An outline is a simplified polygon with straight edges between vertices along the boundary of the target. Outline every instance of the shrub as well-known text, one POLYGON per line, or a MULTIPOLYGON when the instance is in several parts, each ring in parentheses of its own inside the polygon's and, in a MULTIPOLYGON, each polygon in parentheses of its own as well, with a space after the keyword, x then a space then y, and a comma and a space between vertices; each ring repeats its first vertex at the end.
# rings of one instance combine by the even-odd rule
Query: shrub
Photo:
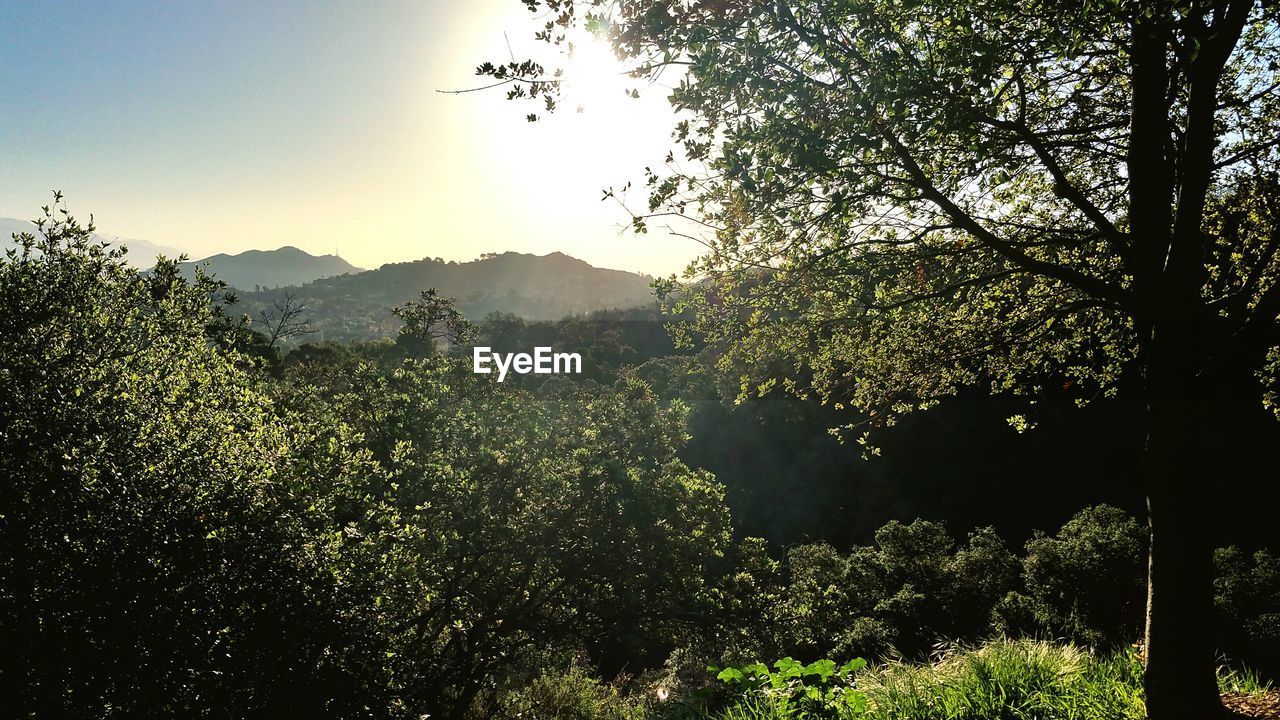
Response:
POLYGON ((849 657, 884 657, 894 651, 913 657, 924 657, 941 638, 979 638, 989 631, 993 607, 1015 586, 1018 561, 990 527, 972 532, 967 544, 958 549, 942 524, 919 520, 909 524, 891 522, 876 533, 876 546, 857 548, 846 556, 827 544, 817 543, 793 547, 783 564, 768 558, 763 541, 748 539, 739 546, 739 570, 721 582, 718 602, 724 613, 718 637, 733 641, 718 647, 726 659, 741 660, 744 656, 849 657))
POLYGON ((352 582, 332 568, 340 564, 345 540, 328 516, 333 490, 374 472, 366 456, 350 450, 339 428, 319 426, 275 406, 246 358, 209 340, 219 320, 209 301, 219 286, 204 278, 186 284, 173 262, 163 261, 146 276, 125 265, 122 250, 107 247, 58 207, 0 263, 0 500, 0 687, 13 717, 288 717, 350 714, 378 702, 384 680, 368 646, 369 626, 353 607, 352 582))
MULTIPOLYGON (((1027 543, 1023 577, 1030 607, 1040 627, 1053 635, 1095 647, 1113 647, 1130 643, 1138 637, 1142 613, 1146 532, 1136 521, 1121 510, 1106 505, 1083 509, 1066 523, 1054 537, 1038 536, 1027 543)), ((1008 611, 1011 604, 1007 598, 1002 607, 1008 611)))
POLYGON ((1219 648, 1233 657, 1245 660, 1272 676, 1280 677, 1280 558, 1267 551, 1260 551, 1249 557, 1235 546, 1218 550, 1215 554, 1215 622, 1219 648))
POLYGON ((726 717, 759 715, 800 720, 810 718, 849 718, 861 716, 867 708, 867 698, 854 685, 854 674, 867 666, 864 660, 856 659, 839 666, 831 660, 819 660, 806 665, 788 657, 774 663, 773 668, 757 662, 738 667, 707 667, 718 679, 743 692, 743 699, 726 713, 726 717))
POLYGON ((498 718, 505 720, 643 720, 646 716, 645 708, 637 700, 625 697, 614 686, 600 682, 578 665, 561 674, 542 674, 526 687, 505 694, 500 701, 498 718))

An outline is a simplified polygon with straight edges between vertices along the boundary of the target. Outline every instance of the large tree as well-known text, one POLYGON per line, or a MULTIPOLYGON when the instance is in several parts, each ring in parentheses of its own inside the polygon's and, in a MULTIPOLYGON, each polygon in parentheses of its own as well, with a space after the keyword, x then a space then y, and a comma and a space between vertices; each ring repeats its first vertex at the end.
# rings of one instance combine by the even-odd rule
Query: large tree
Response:
MULTIPOLYGON (((650 173, 650 206, 635 217, 638 228, 663 215, 684 215, 699 224, 710 249, 692 270, 705 281, 691 300, 712 338, 725 341, 724 363, 749 372, 763 358, 791 387, 862 407, 875 424, 931 404, 965 384, 986 383, 1033 398, 1046 387, 1063 388, 1083 401, 1124 388, 1144 394, 1146 413, 1145 478, 1151 533, 1146 640, 1146 691, 1151 717, 1203 717, 1220 712, 1213 675, 1214 651, 1202 629, 1211 609, 1211 545, 1200 524, 1208 496, 1228 490, 1240 438, 1223 419, 1258 410, 1265 395, 1259 379, 1276 359, 1280 309, 1277 123, 1280 64, 1276 4, 1251 0, 1066 2, 1058 0, 688 0, 523 0, 539 17, 541 40, 567 45, 578 25, 607 36, 640 78, 679 78, 670 100, 682 113, 675 130, 686 163, 650 173), (794 372, 777 372, 778 357, 794 359, 794 372)), ((481 66, 478 71, 553 109, 559 75, 534 62, 481 66)))
POLYGON ((147 275, 125 264, 123 248, 108 248, 61 208, 52 207, 32 233, 15 237, 17 247, 0 256, 0 522, 0 688, 7 717, 112 718, 240 718, 355 717, 386 698, 380 653, 363 618, 358 584, 336 571, 348 550, 326 511, 342 489, 377 471, 366 456, 350 449, 340 432, 279 411, 247 356, 213 342, 238 331, 209 299, 222 288, 202 275, 191 285, 180 277, 176 261, 163 260, 147 275))

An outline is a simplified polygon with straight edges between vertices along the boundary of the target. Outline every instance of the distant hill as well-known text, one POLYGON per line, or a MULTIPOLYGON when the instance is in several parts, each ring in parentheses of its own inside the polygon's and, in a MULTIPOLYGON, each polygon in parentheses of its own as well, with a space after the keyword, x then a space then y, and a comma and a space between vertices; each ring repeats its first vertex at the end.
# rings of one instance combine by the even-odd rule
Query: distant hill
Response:
MULTIPOLYGON (((154 265, 157 254, 170 258, 176 258, 184 252, 180 249, 173 247, 156 244, 145 240, 121 238, 110 234, 94 232, 93 237, 97 240, 109 242, 113 245, 123 244, 127 247, 126 261, 137 268, 148 268, 154 265)), ((0 252, 16 246, 12 239, 13 234, 25 232, 35 232, 35 225, 29 221, 10 218, 0 218, 0 252)))
POLYGON ((307 308, 305 316, 319 333, 311 339, 342 340, 367 340, 395 336, 400 324, 390 309, 418 297, 420 292, 432 287, 445 296, 455 298, 462 313, 477 321, 494 312, 513 314, 529 320, 549 320, 610 309, 625 309, 654 303, 648 275, 599 268, 558 252, 541 256, 508 252, 468 262, 450 262, 429 259, 384 265, 379 269, 317 280, 306 284, 256 292, 242 290, 239 294, 245 311, 253 313, 289 293, 307 308))
POLYGON ((352 273, 359 273, 364 271, 335 255, 315 256, 295 247, 286 246, 275 250, 250 250, 235 254, 218 254, 196 261, 183 263, 180 268, 188 278, 194 277, 196 265, 206 266, 205 271, 214 275, 238 290, 247 291, 305 284, 318 279, 352 273))

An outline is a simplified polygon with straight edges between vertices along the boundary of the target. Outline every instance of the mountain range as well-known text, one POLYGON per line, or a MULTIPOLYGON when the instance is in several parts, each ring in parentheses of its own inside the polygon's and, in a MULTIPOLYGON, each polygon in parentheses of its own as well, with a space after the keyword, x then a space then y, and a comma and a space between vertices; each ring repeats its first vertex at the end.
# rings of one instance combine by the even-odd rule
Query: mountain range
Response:
POLYGON ((220 253, 198 261, 181 263, 180 268, 188 278, 194 277, 196 266, 204 266, 204 270, 240 290, 254 290, 301 285, 318 279, 364 271, 336 255, 315 256, 295 247, 285 246, 275 250, 250 250, 235 254, 220 253))
MULTIPOLYGON (((600 268, 559 252, 539 256, 512 252, 487 254, 474 261, 460 262, 431 259, 386 264, 374 270, 363 270, 334 255, 315 256, 291 245, 274 250, 251 250, 235 254, 221 254, 179 264, 183 274, 193 278, 198 266, 237 290, 241 310, 254 317, 288 295, 306 308, 303 315, 317 332, 317 340, 370 340, 394 336, 401 325, 391 309, 417 298, 422 291, 431 288, 446 297, 454 298, 460 311, 475 321, 494 313, 514 315, 529 320, 554 320, 573 315, 581 316, 605 310, 623 310, 652 304, 651 277, 634 273, 600 268)), ((95 239, 127 244, 126 261, 138 268, 151 267, 157 254, 176 258, 181 250, 140 240, 123 240, 95 233, 95 239)), ((30 222, 0 217, 4 246, 12 247, 11 233, 35 230, 30 222)))
POLYGON ((530 320, 551 320, 612 309, 627 309, 654 303, 649 276, 597 267, 557 251, 543 256, 510 252, 486 255, 474 261, 458 262, 430 259, 388 264, 374 270, 319 279, 308 283, 271 289, 243 290, 238 294, 244 310, 254 315, 288 295, 305 307, 304 315, 321 340, 369 340, 395 336, 401 323, 390 310, 418 297, 420 292, 432 287, 444 296, 454 298, 461 312, 475 321, 494 313, 511 314, 530 320))
MULTIPOLYGON (((123 244, 127 250, 125 260, 131 265, 141 269, 153 266, 158 254, 174 259, 184 252, 177 248, 161 245, 144 240, 122 238, 107 234, 95 232, 91 237, 96 241, 104 241, 116 245, 123 244)), ((0 253, 17 245, 11 236, 25 232, 35 233, 35 225, 30 221, 11 218, 0 218, 0 253)))

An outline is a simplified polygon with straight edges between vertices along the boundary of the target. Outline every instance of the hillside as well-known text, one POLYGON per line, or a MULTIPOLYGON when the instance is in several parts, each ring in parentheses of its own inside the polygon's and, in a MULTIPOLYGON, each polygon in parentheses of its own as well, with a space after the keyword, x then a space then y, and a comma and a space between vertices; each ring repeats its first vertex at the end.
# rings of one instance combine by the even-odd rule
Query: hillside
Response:
POLYGON ((557 252, 542 256, 509 252, 462 263, 429 259, 385 265, 376 270, 322 279, 305 284, 239 294, 247 312, 255 312, 288 293, 306 306, 306 315, 323 340, 363 340, 394 336, 400 324, 390 309, 416 298, 421 291, 433 287, 444 296, 456 298, 460 309, 469 317, 478 320, 493 312, 510 313, 531 320, 549 320, 601 310, 631 308, 652 302, 649 277, 629 272, 597 268, 585 262, 557 252))
POLYGON ((204 265, 206 270, 239 290, 250 290, 302 285, 318 279, 363 271, 335 255, 315 256, 291 245, 274 250, 250 250, 235 254, 220 253, 197 261, 181 264, 184 274, 193 278, 196 265, 204 265))
MULTIPOLYGON (((122 238, 106 233, 93 233, 94 240, 109 242, 114 245, 123 244, 127 249, 126 260, 132 265, 139 268, 150 268, 154 263, 157 255, 175 258, 182 254, 182 250, 174 247, 161 245, 143 240, 122 238)), ((0 252, 16 246, 12 238, 13 234, 35 231, 35 227, 30 221, 11 218, 0 218, 0 252)))

